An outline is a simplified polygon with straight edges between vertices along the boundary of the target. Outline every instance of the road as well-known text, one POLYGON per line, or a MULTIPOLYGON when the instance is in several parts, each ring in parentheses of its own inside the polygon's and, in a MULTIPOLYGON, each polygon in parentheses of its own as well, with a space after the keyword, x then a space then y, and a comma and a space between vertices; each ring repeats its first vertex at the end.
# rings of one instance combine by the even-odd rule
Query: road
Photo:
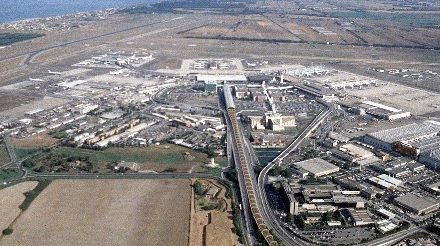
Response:
POLYGON ((310 245, 310 243, 305 241, 292 233, 282 226, 270 207, 270 205, 266 195, 265 188, 264 188, 269 170, 275 166, 280 164, 282 160, 298 147, 304 139, 306 139, 332 112, 330 108, 320 113, 303 131, 300 135, 276 157, 273 161, 263 168, 258 178, 258 192, 261 198, 261 208, 262 212, 267 219, 266 220, 274 232, 277 237, 282 240, 285 245, 298 245, 303 246, 310 245))
POLYGON ((9 134, 5 134, 4 137, 4 141, 8 154, 10 158, 10 162, 0 167, 1 168, 20 168, 20 161, 19 163, 16 155, 15 150, 15 149, 10 140, 10 138, 9 134))
POLYGON ((215 179, 217 180, 222 178, 208 174, 200 173, 78 173, 74 174, 70 173, 42 173, 40 174, 36 174, 27 176, 27 178, 43 177, 46 178, 81 178, 88 179, 103 178, 101 179, 108 178, 116 178, 133 179, 140 178, 138 179, 146 178, 150 179, 155 178, 161 179, 172 178, 198 178, 215 179))
POLYGON ((329 109, 323 111, 317 116, 315 118, 303 131, 292 143, 288 146, 270 163, 265 167, 271 168, 276 164, 280 164, 282 160, 298 147, 301 142, 306 138, 315 130, 316 130, 319 125, 330 115, 332 111, 329 109))

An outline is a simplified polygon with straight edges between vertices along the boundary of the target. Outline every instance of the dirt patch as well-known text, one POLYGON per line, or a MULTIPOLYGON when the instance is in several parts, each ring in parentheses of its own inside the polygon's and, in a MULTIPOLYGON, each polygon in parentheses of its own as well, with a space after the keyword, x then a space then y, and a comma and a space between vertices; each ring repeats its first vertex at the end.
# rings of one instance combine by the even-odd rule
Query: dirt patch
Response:
POLYGON ((179 69, 181 66, 181 60, 172 58, 168 58, 170 59, 167 59, 158 66, 158 69, 179 69))
POLYGON ((193 198, 191 212, 191 228, 189 244, 190 246, 207 245, 237 245, 238 238, 232 231, 233 226, 232 219, 232 213, 231 200, 225 196, 226 188, 215 181, 209 180, 198 180, 205 191, 205 195, 200 196, 193 193, 193 198), (219 190, 215 195, 210 195, 206 192, 211 188, 219 190), (206 209, 207 204, 217 204, 218 206, 213 209, 206 209))
POLYGON ((205 239, 206 245, 215 246, 213 245, 220 246, 224 246, 235 245, 236 243, 235 239, 230 235, 232 235, 231 230, 231 221, 227 214, 217 211, 213 211, 210 215, 210 223, 206 227, 206 232, 205 239))
MULTIPOLYGON (((0 91, 0 111, 8 110, 19 106, 23 104, 23 102, 30 101, 37 99, 38 99, 38 96, 35 96, 27 95, 24 93, 21 95, 18 93, 7 91, 0 91), (17 98, 21 98, 18 101, 17 98)), ((1 86, 1 81, 0 84, 1 86)))
POLYGON ((37 197, 28 209, 15 223, 12 234, 3 238, 0 244, 5 245, 180 245, 188 240, 188 221, 190 205, 190 180, 56 180, 37 197))
POLYGON ((0 214, 3 216, 0 216, 0 230, 3 230, 9 227, 10 225, 21 212, 19 206, 25 199, 24 193, 31 190, 35 188, 38 182, 34 181, 25 182, 0 190, 0 214))
POLYGON ((40 134, 36 135, 25 138, 18 139, 16 138, 11 139, 13 145, 17 148, 42 148, 51 146, 57 142, 59 140, 49 136, 46 134, 40 134))

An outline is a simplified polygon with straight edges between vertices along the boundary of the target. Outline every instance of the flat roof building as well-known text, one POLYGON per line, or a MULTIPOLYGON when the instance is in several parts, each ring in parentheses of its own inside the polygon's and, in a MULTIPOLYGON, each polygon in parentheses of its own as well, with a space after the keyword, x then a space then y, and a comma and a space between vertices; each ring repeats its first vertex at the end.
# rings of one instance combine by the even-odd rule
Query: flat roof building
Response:
POLYGON ((329 99, 333 99, 335 96, 335 91, 328 88, 322 86, 316 83, 308 82, 303 82, 305 83, 295 85, 295 88, 309 95, 324 99, 325 100, 329 99))
POLYGON ((423 152, 420 154, 419 161, 424 164, 429 168, 435 171, 440 171, 440 147, 439 149, 423 152))
POLYGON ((414 213, 419 215, 423 214, 427 214, 435 211, 438 210, 439 206, 439 201, 429 200, 428 199, 412 193, 407 194, 394 199, 395 203, 400 206, 414 213))
POLYGON ((287 197, 288 197, 289 203, 289 213, 292 215, 297 215, 299 212, 299 203, 295 198, 292 189, 288 183, 286 182, 282 182, 283 187, 287 197))
POLYGON ((378 178, 383 180, 394 185, 395 186, 401 186, 403 183, 403 181, 392 177, 388 175, 384 174, 382 174, 378 176, 378 178))
POLYGON ((395 216, 395 214, 385 209, 381 208, 377 210, 378 213, 383 216, 387 218, 388 219, 393 219, 395 216))
POLYGON ((318 158, 314 158, 314 159, 307 160, 295 163, 294 164, 297 168, 301 168, 309 172, 315 177, 319 177, 331 174, 332 173, 338 172, 340 169, 336 166, 322 159, 318 158))
POLYGON ((373 224, 374 222, 371 218, 366 210, 359 210, 351 209, 347 209, 352 220, 354 226, 361 226, 373 224))
POLYGON ((434 121, 426 121, 422 123, 415 123, 390 129, 383 130, 367 134, 364 136, 363 141, 377 148, 378 148, 390 151, 393 150, 393 143, 397 142, 416 141, 419 139, 436 136, 440 130, 440 122, 434 121))
POLYGON ((375 177, 372 177, 368 179, 369 182, 381 188, 389 190, 393 190, 397 187, 391 183, 388 182, 379 178, 375 177))
POLYGON ((236 74, 226 75, 227 74, 222 75, 216 74, 218 75, 208 74, 198 74, 197 76, 196 74, 197 81, 204 82, 210 81, 219 82, 247 82, 247 77, 244 75, 240 75, 236 74))

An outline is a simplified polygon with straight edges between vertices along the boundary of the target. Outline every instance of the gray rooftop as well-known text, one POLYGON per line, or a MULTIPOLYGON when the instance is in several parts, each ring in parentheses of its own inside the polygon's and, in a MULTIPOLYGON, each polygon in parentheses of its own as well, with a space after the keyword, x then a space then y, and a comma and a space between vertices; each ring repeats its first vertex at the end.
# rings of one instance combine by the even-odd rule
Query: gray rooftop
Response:
POLYGON ((432 201, 414 194, 413 193, 409 193, 407 194, 399 197, 394 200, 406 206, 414 209, 420 211, 430 207, 437 204, 439 202, 437 201, 432 201))
POLYGON ((409 140, 427 135, 434 134, 440 131, 440 122, 432 121, 426 121, 420 124, 415 123, 390 129, 383 130, 376 132, 367 134, 377 139, 381 140, 385 142, 391 143, 395 141, 404 141, 409 140))
POLYGON ((314 158, 314 159, 307 160, 295 163, 294 164, 294 165, 303 169, 315 175, 324 172, 334 171, 335 172, 339 171, 339 167, 336 166, 322 159, 318 158, 314 158))

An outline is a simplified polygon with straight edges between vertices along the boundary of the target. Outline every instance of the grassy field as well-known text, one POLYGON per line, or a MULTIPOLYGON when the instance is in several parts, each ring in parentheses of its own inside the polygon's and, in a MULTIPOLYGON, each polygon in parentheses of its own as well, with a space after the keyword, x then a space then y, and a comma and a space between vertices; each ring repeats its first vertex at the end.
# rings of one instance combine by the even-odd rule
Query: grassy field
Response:
POLYGON ((0 171, 0 183, 6 182, 12 179, 19 177, 21 173, 19 170, 15 169, 3 169, 1 170, 0 171))
POLYGON ((44 36, 43 34, 35 33, 0 33, 0 46, 2 46, 9 45, 14 43, 19 42, 44 36))
POLYGON ((189 180, 55 180, 35 198, 30 207, 13 223, 13 234, 1 238, 0 245, 187 245, 189 233, 190 197, 191 188, 189 180))
POLYGON ((335 17, 351 19, 360 19, 379 20, 383 20, 396 22, 404 25, 408 25, 421 27, 426 26, 436 26, 440 24, 440 21, 436 13, 410 13, 388 12, 381 12, 359 11, 351 11, 349 12, 330 12, 330 15, 335 17))
POLYGON ((0 142, 0 165, 6 164, 10 162, 10 158, 5 145, 3 142, 0 142))
POLYGON ((206 163, 208 160, 207 155, 196 151, 179 146, 171 145, 162 145, 158 146, 153 146, 145 148, 130 147, 124 148, 109 148, 102 151, 73 148, 63 147, 57 148, 53 150, 53 154, 61 154, 71 156, 88 157, 92 164, 108 163, 121 161, 143 163, 149 163, 169 165, 170 164, 179 165, 197 163, 206 163), (195 159, 189 160, 184 157, 184 152, 188 152, 195 159))
POLYGON ((32 148, 16 148, 15 150, 17 158, 20 159, 26 157, 35 153, 39 150, 38 149, 32 148))
MULTIPOLYGON (((207 173, 217 176, 221 175, 221 171, 228 163, 226 157, 215 157, 215 163, 219 164, 215 167, 206 166, 211 161, 207 154, 180 146, 168 144, 146 147, 125 147, 127 148, 114 147, 103 150, 96 150, 67 147, 58 147, 50 149, 43 149, 31 158, 27 160, 24 166, 28 168, 30 172, 76 172, 80 171, 98 173, 138 171, 175 172, 198 172, 207 173), (119 169, 115 166, 125 167, 128 169, 119 169)), ((21 148, 16 151, 19 158, 31 155, 40 149, 29 149, 21 148)))

